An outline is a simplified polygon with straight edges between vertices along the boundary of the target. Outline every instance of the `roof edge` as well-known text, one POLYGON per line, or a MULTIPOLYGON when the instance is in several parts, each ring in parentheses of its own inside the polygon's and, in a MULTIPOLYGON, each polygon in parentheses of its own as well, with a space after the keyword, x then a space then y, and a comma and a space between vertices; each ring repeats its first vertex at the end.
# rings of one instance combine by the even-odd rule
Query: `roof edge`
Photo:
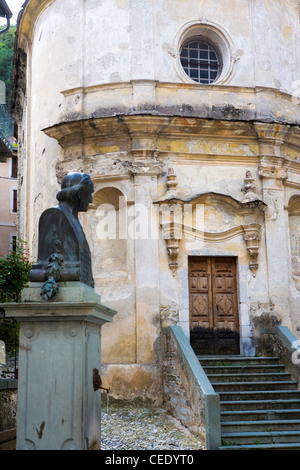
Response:
POLYGON ((0 12, 1 10, 2 9, 6 18, 10 19, 13 15, 7 4, 5 0, 0 0, 0 12))

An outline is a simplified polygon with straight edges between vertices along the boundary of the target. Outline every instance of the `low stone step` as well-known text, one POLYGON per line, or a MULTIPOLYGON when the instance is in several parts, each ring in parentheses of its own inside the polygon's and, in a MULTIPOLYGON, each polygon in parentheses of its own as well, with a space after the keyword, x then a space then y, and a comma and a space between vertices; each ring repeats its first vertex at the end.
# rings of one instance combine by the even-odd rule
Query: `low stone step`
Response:
MULTIPOLYGON (((263 391, 272 391, 275 393, 279 391, 293 391, 297 390, 298 383, 294 381, 280 381, 272 382, 270 381, 264 382, 211 382, 214 389, 217 393, 230 392, 234 393, 236 391, 256 391, 254 392, 263 391)), ((299 396, 300 398, 300 391, 299 396)))
POLYGON ((278 357, 256 357, 234 356, 197 356, 198 359, 202 367, 213 366, 231 366, 236 365, 240 366, 253 365, 267 365, 278 364, 278 357))
POLYGON ((218 450, 223 450, 221 451, 228 450, 300 450, 300 443, 292 443, 282 444, 278 443, 276 444, 263 444, 259 445, 255 444, 251 445, 244 444, 238 445, 228 445, 219 447, 218 450))
POLYGON ((222 433, 237 432, 257 432, 261 431, 265 432, 284 431, 300 431, 300 420, 271 420, 267 421, 263 420, 261 421, 230 421, 221 423, 221 427, 222 433))
MULTIPOLYGON (((260 399, 252 400, 248 399, 248 400, 241 399, 235 400, 230 400, 226 401, 225 396, 220 403, 220 407, 221 411, 239 411, 243 410, 248 411, 257 410, 261 411, 279 409, 277 410, 292 409, 300 409, 300 399, 275 399, 258 400, 260 399)), ((261 391, 260 394, 261 397, 261 391)), ((241 396, 238 397, 241 398, 241 396)))
POLYGON ((264 382, 269 381, 274 382, 291 380, 291 375, 288 373, 255 373, 257 374, 249 373, 243 373, 225 374, 221 373, 219 374, 207 374, 207 376, 212 383, 224 382, 226 378, 226 381, 231 383, 236 382, 264 382))
POLYGON ((266 422, 274 420, 300 420, 300 409, 283 409, 261 410, 246 410, 242 410, 234 411, 221 411, 221 422, 236 421, 264 421, 266 422))
POLYGON ((272 364, 270 365, 266 364, 262 365, 258 364, 259 365, 240 365, 218 366, 209 365, 207 366, 202 366, 206 374, 227 374, 231 375, 245 373, 249 374, 278 373, 285 373, 285 368, 283 364, 272 364))
POLYGON ((248 391, 221 391, 217 393, 220 395, 220 402, 225 401, 236 401, 243 400, 241 401, 264 400, 289 400, 300 399, 300 390, 255 390, 251 391, 247 390, 248 391))
POLYGON ((253 444, 259 445, 264 444, 289 443, 294 443, 292 444, 300 443, 300 431, 271 431, 269 432, 259 431, 257 432, 234 432, 222 433, 222 446, 226 445, 253 444))

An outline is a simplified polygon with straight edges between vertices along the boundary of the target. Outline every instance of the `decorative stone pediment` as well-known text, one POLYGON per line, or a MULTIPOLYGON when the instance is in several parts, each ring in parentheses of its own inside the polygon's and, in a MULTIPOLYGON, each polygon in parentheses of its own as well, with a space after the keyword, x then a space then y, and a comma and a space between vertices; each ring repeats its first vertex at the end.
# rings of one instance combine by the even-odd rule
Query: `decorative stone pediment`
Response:
POLYGON ((199 194, 191 197, 184 198, 174 195, 173 191, 168 191, 165 197, 154 202, 162 213, 168 209, 172 212, 173 210, 176 223, 182 215, 182 222, 186 224, 187 219, 192 219, 188 225, 198 227, 200 222, 196 220, 199 213, 205 219, 200 221, 205 232, 224 232, 240 225, 246 225, 258 223, 262 224, 264 219, 264 213, 267 206, 261 199, 253 199, 240 202, 229 195, 212 192, 199 194))
POLYGON ((192 204, 202 203, 204 204, 211 201, 217 204, 222 207, 228 207, 229 210, 233 211, 237 211, 241 212, 250 209, 258 208, 260 211, 264 211, 267 205, 263 201, 257 197, 253 200, 240 201, 227 194, 213 192, 199 193, 195 195, 188 197, 183 198, 179 196, 172 193, 167 192, 165 196, 155 201, 154 203, 159 204, 175 201, 175 202, 183 204, 187 203, 192 204))
POLYGON ((178 265, 178 258, 180 250, 180 242, 183 238, 197 240, 201 246, 212 243, 222 243, 242 235, 245 242, 249 260, 249 266, 254 276, 258 267, 258 259, 261 236, 261 231, 266 205, 263 201, 253 198, 241 202, 228 195, 213 193, 203 193, 190 198, 182 199, 167 191, 166 197, 155 202, 158 207, 163 238, 166 240, 170 267, 174 276, 178 265))

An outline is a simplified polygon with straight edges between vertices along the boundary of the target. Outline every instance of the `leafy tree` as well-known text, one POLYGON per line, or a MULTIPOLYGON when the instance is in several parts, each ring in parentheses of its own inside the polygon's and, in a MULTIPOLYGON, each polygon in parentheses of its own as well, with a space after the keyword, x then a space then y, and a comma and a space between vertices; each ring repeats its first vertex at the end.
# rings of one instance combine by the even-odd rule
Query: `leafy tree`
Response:
POLYGON ((8 31, 0 36, 0 79, 5 83, 6 89, 6 104, 8 108, 10 103, 11 95, 11 80, 13 60, 14 48, 14 42, 15 38, 16 26, 12 26, 8 31))
MULTIPOLYGON (((28 285, 29 279, 29 275, 33 263, 30 261, 23 241, 17 240, 15 248, 15 251, 12 251, 4 257, 0 258, 0 303, 20 302, 22 290, 28 285)), ((0 327, 0 339, 6 343, 6 350, 8 355, 13 355, 18 344, 19 324, 14 320, 4 319, 0 327)))
POLYGON ((0 303, 13 302, 19 302, 21 299, 21 292, 25 288, 29 281, 29 274, 32 267, 32 263, 30 260, 23 241, 17 240, 16 242, 15 251, 11 251, 7 256, 0 258, 0 303))
POLYGON ((0 338, 5 344, 5 349, 6 355, 13 358, 18 349, 19 335, 19 323, 15 320, 5 320, 0 326, 0 338))

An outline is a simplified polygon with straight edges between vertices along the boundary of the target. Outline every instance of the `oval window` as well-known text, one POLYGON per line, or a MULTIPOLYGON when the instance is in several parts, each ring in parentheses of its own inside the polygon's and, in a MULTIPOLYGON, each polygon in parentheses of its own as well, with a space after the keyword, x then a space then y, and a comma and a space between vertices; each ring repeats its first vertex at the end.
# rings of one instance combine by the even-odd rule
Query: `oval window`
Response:
POLYGON ((192 38, 185 42, 180 53, 180 60, 184 71, 192 80, 201 84, 211 84, 220 76, 221 70, 221 58, 216 47, 205 39, 201 38, 192 38))

